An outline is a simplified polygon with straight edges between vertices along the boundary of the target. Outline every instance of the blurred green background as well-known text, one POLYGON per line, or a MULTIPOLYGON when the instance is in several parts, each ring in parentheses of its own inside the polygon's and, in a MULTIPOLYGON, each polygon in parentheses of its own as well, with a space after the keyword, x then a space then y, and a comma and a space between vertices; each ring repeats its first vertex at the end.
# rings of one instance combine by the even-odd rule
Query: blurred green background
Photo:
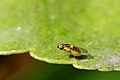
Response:
POLYGON ((119 80, 120 78, 120 72, 114 72, 116 71, 108 72, 102 72, 95 70, 97 71, 81 70, 75 69, 73 66, 69 65, 64 65, 50 64, 36 60, 29 56, 29 54, 22 54, 18 55, 4 56, 0 56, 0 61, 2 61, 3 63, 0 62, 0 80, 119 80))
POLYGON ((120 75, 120 72, 113 72, 115 71, 111 72, 104 72, 94 71, 82 70, 78 70, 73 67, 70 65, 52 65, 45 63, 39 63, 37 67, 35 68, 37 69, 33 69, 33 71, 28 73, 28 74, 21 79, 22 80, 29 80, 27 79, 32 80, 119 80, 120 78, 119 73, 120 75), (42 66, 39 64, 45 65, 44 66, 44 68, 39 69, 41 68, 38 68, 42 66))
POLYGON ((50 64, 52 65, 45 63, 39 62, 39 63, 36 68, 35 70, 35 68, 25 76, 19 80, 29 80, 27 79, 32 80, 119 80, 120 78, 119 74, 120 72, 113 72, 115 71, 111 72, 104 72, 94 71, 82 70, 78 70, 73 67, 70 65, 54 65, 50 64), (44 66, 44 68, 39 69, 41 68, 38 68, 42 66, 39 64, 45 65, 44 66))

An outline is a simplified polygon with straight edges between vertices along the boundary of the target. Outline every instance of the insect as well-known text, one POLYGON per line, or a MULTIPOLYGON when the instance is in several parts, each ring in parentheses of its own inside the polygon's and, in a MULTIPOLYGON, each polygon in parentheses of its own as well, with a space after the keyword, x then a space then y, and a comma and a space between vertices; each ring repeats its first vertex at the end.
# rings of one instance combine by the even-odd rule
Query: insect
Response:
POLYGON ((87 53, 87 50, 84 49, 76 46, 74 46, 70 44, 60 44, 56 46, 58 47, 57 48, 61 49, 59 50, 64 50, 65 51, 70 55, 75 56, 73 57, 80 56, 81 56, 81 53, 87 53))

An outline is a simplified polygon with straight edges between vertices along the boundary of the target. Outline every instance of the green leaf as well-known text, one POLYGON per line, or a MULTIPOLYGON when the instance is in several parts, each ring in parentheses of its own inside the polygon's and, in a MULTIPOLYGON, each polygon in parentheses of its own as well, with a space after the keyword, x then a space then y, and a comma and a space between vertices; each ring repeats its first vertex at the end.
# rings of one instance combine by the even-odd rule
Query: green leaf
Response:
POLYGON ((24 53, 29 52, 31 56, 39 60, 44 61, 49 63, 62 64, 73 64, 74 67, 80 69, 84 69, 106 71, 116 70, 119 71, 120 69, 120 27, 120 14, 119 16, 120 10, 119 6, 120 0, 83 0, 59 0, 61 1, 55 0, 28 0, 30 1, 20 0, 21 1, 13 0, 8 1, 6 0, 0 0, 0 51, 0 55, 7 55, 24 53), (61 50, 57 49, 57 45, 63 43, 68 43, 73 45, 82 47, 88 51, 88 53, 81 53, 87 57, 82 56, 78 59, 79 58, 71 58, 63 51, 59 51, 61 50))

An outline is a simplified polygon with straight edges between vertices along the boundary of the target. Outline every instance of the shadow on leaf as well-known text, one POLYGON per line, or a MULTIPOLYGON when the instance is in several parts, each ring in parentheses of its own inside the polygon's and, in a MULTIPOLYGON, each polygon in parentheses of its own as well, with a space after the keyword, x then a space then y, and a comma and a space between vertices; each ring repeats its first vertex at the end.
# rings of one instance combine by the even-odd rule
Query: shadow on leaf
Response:
POLYGON ((94 57, 90 54, 86 55, 76 56, 75 57, 72 55, 70 55, 70 58, 75 58, 80 60, 87 59, 93 59, 94 57))

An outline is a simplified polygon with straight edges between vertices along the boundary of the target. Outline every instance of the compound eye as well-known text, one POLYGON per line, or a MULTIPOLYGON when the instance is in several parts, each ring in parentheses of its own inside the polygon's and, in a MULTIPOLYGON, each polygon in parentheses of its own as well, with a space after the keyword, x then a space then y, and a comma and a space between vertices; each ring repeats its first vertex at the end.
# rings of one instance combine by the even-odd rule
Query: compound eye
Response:
POLYGON ((63 47, 58 48, 61 50, 63 50, 63 47))
POLYGON ((64 46, 63 48, 63 45, 58 45, 57 48, 60 48, 58 49, 63 50, 64 46))

